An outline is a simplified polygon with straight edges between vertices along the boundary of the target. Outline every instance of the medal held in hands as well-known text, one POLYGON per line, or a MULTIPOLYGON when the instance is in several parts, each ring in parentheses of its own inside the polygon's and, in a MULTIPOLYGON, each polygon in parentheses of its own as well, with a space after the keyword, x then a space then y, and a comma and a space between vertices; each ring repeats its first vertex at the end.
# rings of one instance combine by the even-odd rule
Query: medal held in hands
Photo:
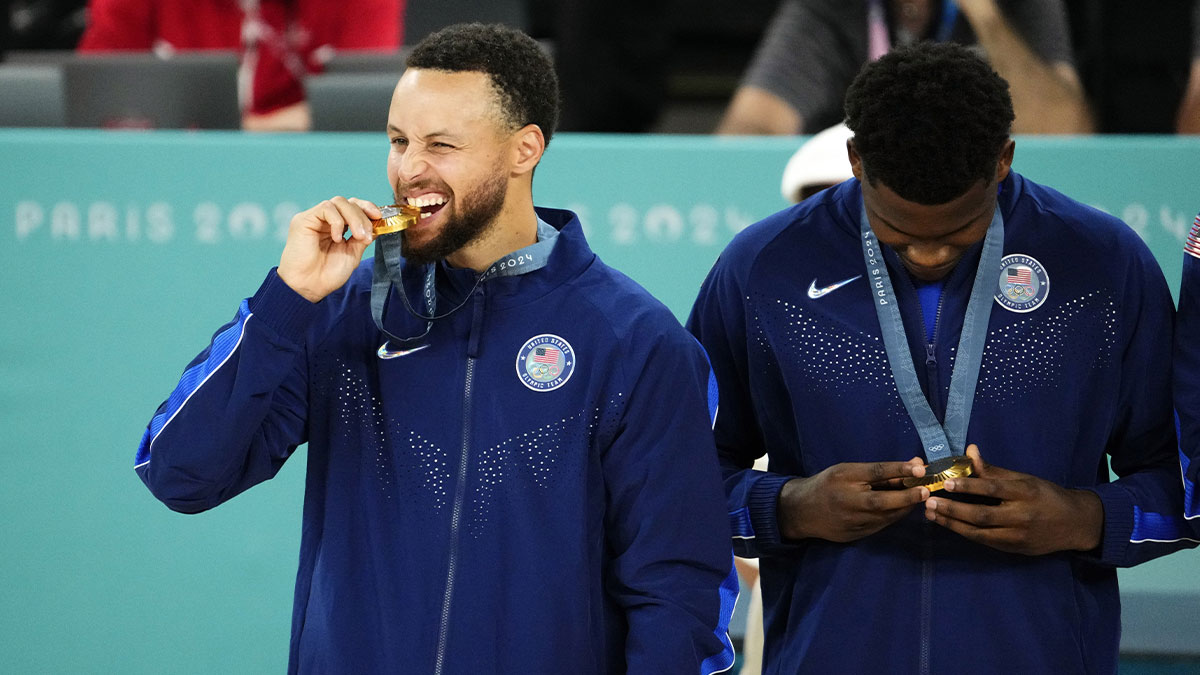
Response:
POLYGON ((926 475, 922 477, 915 477, 905 478, 901 481, 905 488, 924 486, 931 492, 942 490, 946 481, 951 479, 971 476, 973 472, 972 460, 968 457, 962 455, 958 455, 937 460, 925 466, 926 475))

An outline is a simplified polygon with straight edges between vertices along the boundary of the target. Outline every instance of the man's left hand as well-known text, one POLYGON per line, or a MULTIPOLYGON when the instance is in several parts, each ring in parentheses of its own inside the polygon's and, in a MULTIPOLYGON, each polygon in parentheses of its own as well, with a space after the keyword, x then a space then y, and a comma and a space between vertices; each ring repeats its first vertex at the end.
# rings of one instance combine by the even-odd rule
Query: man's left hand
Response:
POLYGON ((925 502, 925 517, 969 539, 1003 551, 1028 555, 1040 555, 1067 550, 1089 551, 1100 545, 1103 525, 1103 507, 1099 497, 1090 491, 1066 489, 1041 478, 991 465, 983 461, 976 445, 969 445, 965 454, 973 460, 973 477, 947 480, 944 487, 947 492, 985 496, 999 501, 994 505, 971 504, 933 496, 925 502))

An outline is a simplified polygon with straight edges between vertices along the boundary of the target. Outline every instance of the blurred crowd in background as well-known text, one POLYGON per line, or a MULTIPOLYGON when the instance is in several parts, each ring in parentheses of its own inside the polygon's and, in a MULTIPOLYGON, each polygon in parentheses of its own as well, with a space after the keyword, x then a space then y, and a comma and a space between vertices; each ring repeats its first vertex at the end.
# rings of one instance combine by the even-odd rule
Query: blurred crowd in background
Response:
MULTIPOLYGON (((393 54, 441 26, 466 20, 499 21, 525 29, 553 53, 562 82, 565 112, 561 128, 568 131, 769 134, 813 134, 840 121, 842 92, 861 65, 895 45, 923 39, 950 40, 977 45, 1012 86, 1019 133, 1200 133, 1200 0, 1164 0, 1140 3, 1116 0, 787 0, 734 3, 711 0, 495 0, 484 3, 453 0, 0 0, 0 65, 38 63, 37 53, 91 56, 139 51, 166 60, 203 49, 236 53, 238 114, 245 129, 292 130, 343 128, 314 123, 307 93, 310 83, 341 56, 354 53, 393 54)), ((0 71, 0 99, 6 85, 0 71)))

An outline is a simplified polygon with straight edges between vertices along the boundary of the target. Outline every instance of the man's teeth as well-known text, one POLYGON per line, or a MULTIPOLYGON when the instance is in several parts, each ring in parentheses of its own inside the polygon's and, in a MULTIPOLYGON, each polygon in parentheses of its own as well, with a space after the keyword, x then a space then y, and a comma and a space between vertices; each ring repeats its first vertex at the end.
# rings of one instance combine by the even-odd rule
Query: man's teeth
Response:
POLYGON ((431 194, 417 197, 409 197, 406 201, 410 206, 425 207, 444 204, 449 200, 444 195, 431 194))

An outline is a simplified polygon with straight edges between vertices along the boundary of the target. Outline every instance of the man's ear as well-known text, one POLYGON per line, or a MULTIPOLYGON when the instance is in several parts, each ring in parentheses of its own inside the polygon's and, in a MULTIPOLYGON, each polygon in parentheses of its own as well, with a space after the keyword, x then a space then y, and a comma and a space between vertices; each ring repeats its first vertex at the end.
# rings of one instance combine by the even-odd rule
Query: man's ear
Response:
POLYGON ((1006 179, 1009 175, 1014 158, 1015 150, 1015 140, 1009 139, 1003 149, 998 160, 996 175, 996 182, 999 183, 1006 179))
POLYGON ((542 131, 538 125, 530 123, 518 130, 513 137, 511 171, 515 174, 531 173, 540 161, 546 147, 546 142, 542 131))
POLYGON ((846 142, 848 156, 854 177, 861 182, 865 181, 861 158, 856 149, 853 138, 849 138, 846 142))

